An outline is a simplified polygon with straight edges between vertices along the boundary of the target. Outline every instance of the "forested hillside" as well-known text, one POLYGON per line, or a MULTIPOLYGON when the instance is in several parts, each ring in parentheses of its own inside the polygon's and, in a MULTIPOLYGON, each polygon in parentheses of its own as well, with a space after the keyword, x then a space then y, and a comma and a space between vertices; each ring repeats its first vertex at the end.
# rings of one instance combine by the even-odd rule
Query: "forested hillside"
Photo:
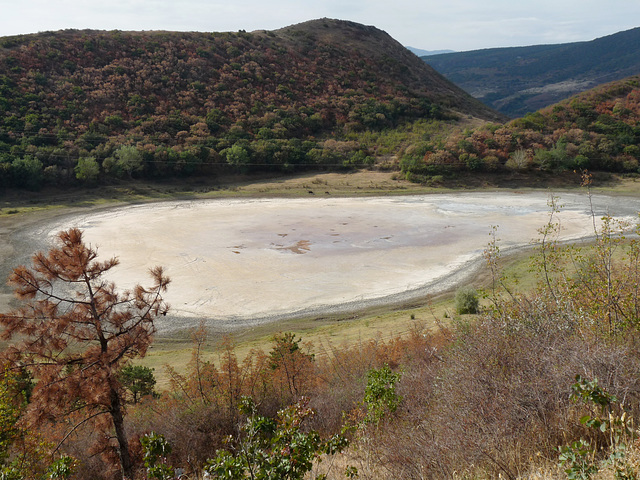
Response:
POLYGON ((638 173, 640 153, 640 77, 632 77, 601 86, 542 110, 504 124, 489 125, 450 136, 445 143, 425 141, 411 146, 401 159, 401 167, 408 177, 420 181, 433 175, 449 175, 461 171, 508 172, 581 170, 638 173))
POLYGON ((500 116, 461 91, 380 30, 349 22, 323 19, 272 31, 225 33, 204 33, 65 31, 0 38, 0 185, 37 188, 44 183, 55 184, 91 183, 109 177, 167 177, 239 170, 289 171, 304 168, 368 163, 371 159, 356 143, 329 148, 322 142, 329 137, 339 140, 347 132, 382 129, 420 118, 447 118, 459 113, 495 120, 500 116))
POLYGON ((506 48, 497 48, 422 57, 424 61, 471 94, 493 108, 513 118, 535 111, 598 85, 634 75, 640 74, 640 27, 586 42, 506 48))

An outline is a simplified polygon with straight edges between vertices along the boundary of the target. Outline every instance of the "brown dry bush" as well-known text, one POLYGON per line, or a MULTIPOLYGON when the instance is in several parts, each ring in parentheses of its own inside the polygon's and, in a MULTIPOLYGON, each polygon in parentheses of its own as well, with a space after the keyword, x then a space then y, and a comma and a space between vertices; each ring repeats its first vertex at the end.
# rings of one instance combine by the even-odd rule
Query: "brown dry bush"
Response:
POLYGON ((206 332, 202 327, 193 333, 194 346, 191 360, 185 372, 179 373, 169 366, 165 367, 171 379, 171 388, 157 400, 149 399, 135 408, 129 417, 130 431, 139 437, 152 431, 163 435, 172 446, 171 463, 179 465, 191 472, 201 471, 207 459, 214 457, 216 450, 222 448, 227 437, 236 433, 239 423, 238 405, 242 396, 250 396, 260 400, 267 410, 278 410, 271 394, 265 392, 269 375, 266 357, 263 352, 253 351, 241 362, 237 358, 233 343, 227 339, 223 343, 217 364, 202 358, 202 347, 206 340, 206 332))
MULTIPOLYGON (((639 418, 640 382, 637 373, 640 366, 638 320, 639 246, 636 240, 625 241, 623 229, 606 217, 593 247, 585 250, 560 247, 554 238, 559 229, 553 218, 554 209, 547 225, 541 231, 541 246, 532 263, 540 277, 538 289, 528 295, 517 295, 509 290, 506 298, 493 294, 493 307, 475 322, 459 320, 451 328, 448 346, 438 350, 435 363, 426 351, 424 364, 414 363, 406 369, 399 389, 404 395, 400 418, 385 424, 384 429, 364 437, 362 445, 369 457, 377 460, 374 478, 453 478, 461 476, 518 478, 558 460, 558 447, 580 439, 595 440, 599 434, 582 426, 579 420, 586 408, 569 400, 576 374, 588 379, 598 379, 600 385, 624 404, 629 415, 639 418)), ((498 250, 490 243, 488 256, 491 264, 492 255, 498 250)))
POLYGON ((488 315, 476 323, 458 322, 451 332, 451 346, 436 353, 425 351, 423 364, 414 364, 404 372, 399 391, 404 398, 399 419, 384 425, 384 429, 367 440, 368 448, 375 452, 381 471, 387 471, 390 478, 451 478, 460 472, 517 478, 535 464, 557 459, 557 447, 587 434, 578 421, 584 411, 569 399, 575 375, 599 379, 602 386, 636 410, 640 400, 640 383, 637 377, 640 361, 636 338, 605 338, 571 329, 571 318, 547 310, 548 304, 543 299, 532 297, 514 305, 508 316, 488 315))
POLYGON ((191 473, 201 471, 203 466, 207 459, 214 457, 217 449, 222 448, 226 437, 235 433, 237 426, 233 419, 217 406, 200 403, 187 404, 169 394, 164 394, 161 399, 140 405, 129 416, 129 429, 138 439, 148 432, 155 432, 163 435, 172 447, 172 453, 169 460, 172 465, 180 466, 191 473))
POLYGON ((320 377, 317 373, 313 358, 308 352, 309 346, 303 344, 291 334, 276 334, 271 352, 253 350, 241 361, 237 356, 233 342, 228 339, 223 342, 217 361, 205 361, 202 355, 207 333, 203 327, 194 332, 192 358, 185 372, 178 372, 170 366, 166 367, 172 386, 159 400, 150 399, 134 408, 129 416, 129 430, 139 437, 151 431, 162 434, 172 446, 171 462, 193 472, 201 471, 207 459, 214 457, 216 450, 224 447, 228 436, 236 434, 240 423, 239 405, 243 396, 254 398, 260 415, 275 416, 277 411, 298 401, 302 396, 311 397, 317 391, 320 377))
POLYGON ((313 428, 323 433, 334 433, 340 431, 346 421, 345 417, 356 416, 360 414, 366 383, 367 373, 372 369, 387 365, 395 369, 422 359, 424 351, 432 349, 430 345, 436 337, 429 334, 423 325, 416 323, 407 335, 395 335, 385 341, 379 337, 349 345, 338 345, 328 342, 322 346, 322 353, 316 363, 316 370, 318 377, 317 387, 310 395, 311 405, 318 413, 312 420, 313 428))
POLYGON ((396 366, 408 364, 412 358, 420 359, 430 339, 421 328, 416 327, 410 335, 394 337, 385 341, 379 338, 353 345, 337 346, 329 343, 315 350, 320 352, 315 358, 309 352, 312 347, 289 334, 279 334, 274 337, 273 348, 268 352, 253 349, 242 362, 237 359, 232 341, 226 342, 216 363, 202 360, 202 349, 206 334, 202 328, 194 333, 193 357, 186 371, 181 373, 168 368, 172 381, 172 388, 159 399, 148 398, 131 410, 128 420, 129 430, 137 437, 152 431, 162 434, 173 447, 170 462, 192 472, 199 471, 206 460, 214 456, 217 449, 222 448, 227 437, 236 433, 239 423, 237 404, 242 396, 251 396, 255 401, 261 415, 273 416, 279 410, 295 402, 302 396, 310 398, 310 405, 317 413, 311 418, 308 426, 324 435, 339 433, 345 422, 345 415, 358 410, 362 400, 368 371, 386 364, 396 366))

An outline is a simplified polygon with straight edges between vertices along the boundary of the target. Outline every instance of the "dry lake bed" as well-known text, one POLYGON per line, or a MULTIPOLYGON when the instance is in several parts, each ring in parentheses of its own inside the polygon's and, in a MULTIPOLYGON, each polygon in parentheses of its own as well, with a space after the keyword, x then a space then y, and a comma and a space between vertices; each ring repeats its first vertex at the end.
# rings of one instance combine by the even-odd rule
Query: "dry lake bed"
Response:
MULTIPOLYGON (((129 206, 86 215, 68 216, 26 233, 34 236, 34 245, 53 238, 58 231, 74 226, 85 230, 85 240, 97 248, 101 258, 117 255, 121 264, 112 270, 110 277, 122 289, 148 282, 147 270, 152 266, 162 265, 172 280, 166 299, 172 306, 171 314, 158 325, 160 332, 193 326, 202 318, 214 329, 230 329, 283 318, 357 309, 373 304, 424 296, 453 286, 479 265, 493 226, 497 226, 497 237, 502 250, 528 246, 539 237, 538 231, 549 219, 549 195, 545 193, 492 193, 483 193, 347 198, 273 199, 226 199, 170 202, 129 206)), ((587 195, 561 194, 558 203, 563 206, 558 216, 561 240, 585 238, 593 234, 591 207, 587 195)), ((593 196, 593 206, 597 217, 607 213, 635 221, 640 207, 640 198, 593 196)))

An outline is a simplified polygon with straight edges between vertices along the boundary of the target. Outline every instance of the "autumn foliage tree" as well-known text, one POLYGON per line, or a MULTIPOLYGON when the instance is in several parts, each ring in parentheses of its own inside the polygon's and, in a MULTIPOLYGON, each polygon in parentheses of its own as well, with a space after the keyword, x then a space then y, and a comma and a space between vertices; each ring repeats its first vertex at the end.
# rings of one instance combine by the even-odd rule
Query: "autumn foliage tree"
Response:
POLYGON ((98 262, 96 249, 84 243, 81 230, 73 228, 58 234, 58 245, 46 253, 34 254, 32 267, 21 266, 14 269, 9 281, 14 286, 17 297, 24 301, 22 306, 6 314, 0 314, 0 324, 3 328, 2 339, 11 343, 4 353, 13 366, 30 369, 36 381, 26 416, 36 427, 50 422, 63 429, 59 439, 61 444, 81 427, 91 427, 97 439, 91 449, 119 465, 125 478, 133 478, 134 464, 124 424, 125 398, 120 372, 130 359, 145 355, 155 330, 154 321, 157 316, 166 313, 168 307, 161 297, 170 282, 159 266, 150 271, 154 283, 148 289, 138 285, 129 291, 121 292, 104 276, 119 263, 116 258, 98 262))
POLYGON ((274 344, 272 349, 269 354, 269 363, 274 375, 273 381, 283 397, 290 401, 297 401, 305 392, 310 386, 313 380, 313 362, 314 358, 311 354, 304 352, 300 344, 302 339, 296 339, 293 333, 287 332, 274 335, 274 344))

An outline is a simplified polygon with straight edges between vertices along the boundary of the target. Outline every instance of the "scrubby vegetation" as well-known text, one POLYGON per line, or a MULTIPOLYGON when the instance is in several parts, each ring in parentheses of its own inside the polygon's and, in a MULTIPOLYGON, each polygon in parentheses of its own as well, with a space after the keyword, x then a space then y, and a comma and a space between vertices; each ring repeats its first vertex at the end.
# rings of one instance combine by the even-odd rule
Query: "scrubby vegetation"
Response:
POLYGON ((455 295, 455 302, 456 312, 459 314, 476 314, 479 306, 479 301, 476 289, 470 286, 466 286, 458 289, 455 295))
MULTIPOLYGON (((594 217, 595 243, 583 247, 559 245, 556 240, 559 230, 553 200, 548 223, 540 228, 540 242, 530 264, 538 279, 535 288, 522 291, 500 272, 500 244, 493 239, 484 250, 493 279, 475 316, 460 314, 429 331, 419 318, 410 334, 343 345, 327 341, 311 345, 290 332, 275 335, 269 350, 255 349, 240 358, 230 338, 219 349, 217 358, 204 351, 208 333, 202 327, 193 332, 192 358, 185 371, 166 366, 171 385, 159 394, 154 393, 149 370, 126 367, 109 381, 126 405, 125 425, 133 478, 168 478, 178 471, 197 479, 206 469, 216 478, 247 478, 255 471, 268 478, 324 478, 452 478, 596 478, 639 478, 635 420, 640 415, 639 342, 640 243, 635 236, 638 226, 594 217), (133 391, 138 379, 146 388, 133 391)), ((1 398, 2 463, 17 478, 37 478, 56 468, 69 478, 111 479, 121 477, 120 445, 109 434, 109 423, 77 422, 87 405, 102 413, 102 399, 78 395, 75 402, 58 404, 50 377, 41 377, 42 366, 9 362, 1 398), (71 417, 47 414, 46 391, 54 403, 76 413, 71 417), (27 445, 34 453, 26 464, 19 462, 27 445), (55 464, 46 453, 55 449, 60 460, 55 464)), ((60 370, 61 387, 89 367, 80 355, 76 363, 60 370)), ((24 322, 29 309, 3 317, 3 323, 24 322)), ((478 298, 472 291, 464 291, 466 300, 478 298)))
POLYGON ((640 140, 640 131, 638 124, 640 117, 640 86, 638 77, 631 77, 625 80, 605 85, 548 108, 502 125, 493 124, 452 135, 445 140, 436 142, 429 140, 417 143, 405 151, 399 166, 407 177, 416 181, 425 181, 433 175, 454 175, 458 172, 488 172, 496 175, 531 171, 556 172, 567 170, 586 170, 639 174, 640 150, 637 145, 640 140))
POLYGON ((462 171, 489 175, 581 169, 638 174, 638 78, 632 77, 591 91, 509 123, 485 123, 506 120, 454 86, 380 30, 359 24, 323 19, 272 32, 202 33, 69 31, 0 38, 0 187, 37 190, 44 186, 93 186, 136 179, 158 180, 240 173, 283 173, 328 169, 379 168, 400 170, 409 180, 437 185, 462 171))
POLYGON ((448 82, 384 33, 372 27, 325 19, 270 32, 204 33, 66 31, 0 38, 0 186, 36 189, 44 185, 87 185, 129 177, 156 179, 237 172, 284 172, 372 164, 371 151, 343 138, 349 132, 385 130, 418 119, 449 119, 455 110, 495 120, 500 117, 448 82))

